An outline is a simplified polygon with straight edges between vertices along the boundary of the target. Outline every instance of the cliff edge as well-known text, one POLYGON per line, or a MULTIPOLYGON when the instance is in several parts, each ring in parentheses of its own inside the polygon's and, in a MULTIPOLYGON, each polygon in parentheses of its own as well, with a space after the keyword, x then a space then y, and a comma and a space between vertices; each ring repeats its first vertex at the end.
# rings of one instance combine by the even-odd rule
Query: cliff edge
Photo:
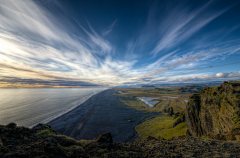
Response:
POLYGON ((205 88, 198 94, 194 94, 189 96, 189 100, 186 109, 186 121, 188 128, 188 133, 193 136, 199 137, 206 136, 213 139, 224 140, 240 140, 240 81, 236 81, 228 82, 226 81, 219 86, 215 87, 209 87, 205 88))
POLYGON ((6 125, 0 125, 0 158, 49 158, 47 157, 56 158, 73 158, 80 157, 87 158, 100 157, 104 158, 109 157, 119 158, 140 157, 240 157, 240 151, 239 153, 240 141, 230 141, 210 140, 194 137, 178 136, 167 140, 150 137, 143 141, 128 143, 113 143, 112 135, 108 132, 101 135, 97 138, 92 140, 78 140, 62 135, 58 135, 49 125, 39 124, 30 129, 25 127, 20 127, 13 123, 6 125))

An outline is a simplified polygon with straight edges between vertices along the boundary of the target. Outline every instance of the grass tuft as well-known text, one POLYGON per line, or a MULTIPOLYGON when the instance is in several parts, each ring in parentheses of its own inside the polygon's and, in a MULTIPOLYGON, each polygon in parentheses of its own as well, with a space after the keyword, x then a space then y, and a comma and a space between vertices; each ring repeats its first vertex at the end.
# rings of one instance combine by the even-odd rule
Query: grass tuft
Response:
POLYGON ((46 130, 43 130, 35 134, 37 136, 43 135, 47 135, 54 134, 48 129, 44 129, 46 130))

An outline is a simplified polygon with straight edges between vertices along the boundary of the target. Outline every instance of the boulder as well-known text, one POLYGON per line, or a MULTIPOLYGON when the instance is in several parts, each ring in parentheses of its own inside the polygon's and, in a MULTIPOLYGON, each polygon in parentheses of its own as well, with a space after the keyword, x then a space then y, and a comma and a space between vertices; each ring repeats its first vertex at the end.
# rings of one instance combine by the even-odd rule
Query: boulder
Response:
POLYGON ((102 134, 97 138, 97 142, 104 143, 113 143, 113 141, 111 133, 107 132, 102 134))
POLYGON ((149 136, 144 140, 159 140, 154 137, 150 136, 149 136))
POLYGON ((173 113, 173 108, 171 107, 163 110, 165 111, 163 112, 168 113, 167 116, 171 116, 175 113, 173 113))
POLYGON ((16 128, 17 126, 17 124, 12 122, 13 123, 9 123, 8 125, 5 126, 8 128, 16 128))

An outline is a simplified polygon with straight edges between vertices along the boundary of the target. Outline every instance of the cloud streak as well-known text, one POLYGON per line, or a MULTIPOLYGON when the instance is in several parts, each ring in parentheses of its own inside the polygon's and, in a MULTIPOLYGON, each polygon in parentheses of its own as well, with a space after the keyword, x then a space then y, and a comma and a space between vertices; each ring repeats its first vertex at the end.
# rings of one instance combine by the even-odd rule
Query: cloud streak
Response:
POLYGON ((103 37, 104 36, 107 36, 113 29, 116 24, 117 24, 117 20, 115 20, 106 30, 102 32, 103 37))
POLYGON ((170 65, 168 66, 174 67, 178 65, 190 62, 192 62, 196 59, 200 58, 202 55, 200 52, 199 54, 185 58, 186 59, 181 60, 176 63, 170 65))
POLYGON ((230 65, 232 65, 240 63, 240 62, 236 62, 232 63, 226 64, 214 66, 212 65, 207 67, 197 68, 187 69, 190 70, 201 70, 210 68, 219 67, 230 65))
POLYGON ((12 77, 0 76, 0 85, 2 84, 5 86, 3 87, 8 87, 9 84, 12 88, 12 85, 15 85, 19 87, 19 85, 23 87, 32 86, 55 87, 72 87, 95 86, 101 86, 103 85, 99 85, 86 82, 81 81, 69 80, 70 79, 64 80, 65 79, 57 80, 52 80, 34 79, 25 79, 14 77, 12 77))
POLYGON ((22 1, 2 1, 1 5, 0 24, 0 28, 1 32, 0 37, 1 44, 0 53, 0 59, 1 69, 8 73, 10 76, 16 73, 22 77, 46 77, 51 78, 62 77, 67 75, 71 78, 77 78, 81 80, 87 80, 92 83, 107 84, 106 80, 109 80, 109 76, 116 78, 120 75, 114 72, 115 70, 120 72, 119 68, 128 67, 122 65, 131 65, 131 63, 117 61, 115 62, 111 61, 107 58, 104 60, 99 60, 98 55, 102 56, 111 52, 112 48, 111 44, 106 40, 103 39, 92 27, 88 22, 88 26, 91 33, 84 28, 79 24, 78 25, 83 31, 84 35, 77 31, 78 28, 72 28, 76 35, 71 37, 62 25, 46 10, 32 1, 26 3, 22 1), (107 65, 110 61, 112 65, 118 65, 113 68, 107 65), (98 79, 94 78, 98 75, 98 79), (56 74, 54 76, 49 74, 56 74))
POLYGON ((230 9, 232 7, 228 7, 219 11, 215 12, 215 13, 210 15, 204 14, 204 13, 209 5, 211 5, 212 1, 209 1, 208 3, 201 7, 193 11, 191 11, 187 9, 182 9, 178 7, 174 8, 169 12, 172 14, 167 15, 163 21, 160 25, 159 30, 160 28, 159 34, 160 38, 157 43, 155 47, 151 52, 155 57, 160 51, 161 51, 167 48, 171 48, 172 47, 180 44, 190 37, 213 20, 221 15, 230 9))
POLYGON ((221 73, 213 74, 206 75, 194 76, 194 75, 187 77, 176 77, 176 79, 172 81, 175 82, 187 82, 192 81, 190 82, 203 81, 208 81, 212 79, 224 79, 222 80, 234 79, 239 80, 240 78, 240 72, 230 72, 226 73, 220 72, 221 73))

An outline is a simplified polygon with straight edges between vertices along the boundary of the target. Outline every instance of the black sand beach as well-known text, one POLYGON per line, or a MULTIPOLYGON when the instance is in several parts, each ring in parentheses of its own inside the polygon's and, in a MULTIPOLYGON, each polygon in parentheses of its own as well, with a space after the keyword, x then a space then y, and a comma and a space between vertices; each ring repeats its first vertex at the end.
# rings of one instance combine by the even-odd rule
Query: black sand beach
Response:
POLYGON ((74 138, 78 140, 83 139, 90 140, 96 138, 103 133, 108 132, 112 134, 114 142, 133 142, 138 136, 135 130, 135 126, 145 119, 157 114, 155 113, 146 113, 130 108, 121 102, 119 99, 126 99, 124 98, 116 97, 111 94, 115 93, 119 93, 117 91, 110 89, 105 91, 104 91, 97 94, 92 97, 83 104, 66 114, 46 124, 49 125, 60 134, 66 135, 74 138))

